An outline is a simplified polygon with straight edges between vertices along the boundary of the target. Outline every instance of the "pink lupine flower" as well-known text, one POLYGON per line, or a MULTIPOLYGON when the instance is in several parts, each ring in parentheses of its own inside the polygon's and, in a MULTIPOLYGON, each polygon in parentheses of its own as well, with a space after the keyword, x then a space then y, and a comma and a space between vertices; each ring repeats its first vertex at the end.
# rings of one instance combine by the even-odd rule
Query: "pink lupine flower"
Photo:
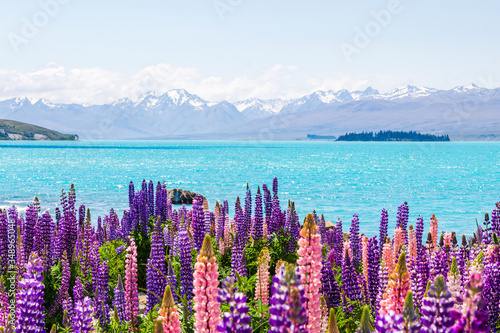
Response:
POLYGON ((417 247, 416 234, 414 229, 412 225, 411 226, 410 224, 408 233, 409 239, 408 247, 409 257, 410 260, 414 260, 416 258, 417 254, 417 247))
POLYGON ((409 275, 406 263, 405 252, 401 252, 399 259, 393 274, 391 274, 386 291, 383 295, 383 299, 380 303, 380 308, 379 313, 383 315, 387 314, 390 311, 394 311, 397 315, 402 313, 407 293, 410 289, 410 282, 409 275))
POLYGON ((264 247, 260 252, 258 260, 259 266, 257 274, 257 281, 255 289, 255 298, 260 300, 263 305, 269 305, 269 274, 270 256, 268 248, 264 247))
POLYGON ((139 313, 139 306, 137 274, 137 248, 134 239, 130 236, 130 244, 127 249, 125 271, 125 292, 126 308, 125 308, 127 320, 132 322, 132 326, 137 326, 137 316, 139 313))
POLYGON ((352 258, 351 244, 349 240, 347 240, 343 242, 343 252, 341 252, 345 254, 346 249, 347 250, 350 258, 352 258))
POLYGON ((319 291, 321 287, 322 251, 321 238, 318 226, 316 225, 312 214, 308 214, 305 220, 304 225, 300 233, 301 237, 298 242, 299 248, 297 252, 299 258, 297 261, 302 284, 304 288, 306 300, 307 320, 307 329, 309 333, 319 333, 321 326, 321 314, 320 299, 321 295, 319 291))
POLYGON ((394 262, 393 251, 389 236, 388 238, 387 236, 386 242, 383 246, 382 255, 382 261, 383 265, 387 268, 388 273, 393 272, 394 270, 395 264, 394 262))
POLYGON ((452 240, 452 233, 450 232, 446 232, 444 235, 444 246, 451 246, 452 240))
POLYGON ((393 249, 393 256, 394 260, 397 258, 399 258, 400 249, 403 244, 404 237, 402 227, 400 226, 394 230, 393 249))
POLYGON ((461 308, 460 302, 457 302, 456 300, 460 298, 463 291, 462 284, 462 277, 458 268, 457 262, 455 257, 453 256, 450 270, 447 276, 447 280, 446 284, 448 289, 455 301, 454 304, 454 309, 460 310, 461 308))
POLYGON ((195 321, 194 325, 196 333, 213 333, 217 332, 217 325, 220 320, 220 304, 217 299, 219 281, 218 280, 218 267, 210 236, 206 235, 195 265, 194 278, 194 299, 195 321))
POLYGON ((321 332, 328 332, 328 327, 329 315, 328 308, 326 304, 326 302, 323 296, 321 298, 321 332))
POLYGON ((158 319, 161 320, 163 327, 163 333, 181 333, 181 324, 179 318, 178 310, 174 302, 173 296, 171 291, 170 286, 167 286, 165 290, 163 298, 162 305, 159 311, 159 315, 158 319))
POLYGON ((433 214, 430 220, 430 227, 429 231, 431 234, 433 244, 432 245, 432 249, 436 249, 438 244, 438 221, 434 214, 433 214))
POLYGON ((365 278, 365 281, 368 281, 368 237, 364 235, 362 237, 362 258, 363 270, 363 274, 365 278))
POLYGON ((263 239, 267 239, 268 237, 268 226, 266 222, 263 222, 263 239))

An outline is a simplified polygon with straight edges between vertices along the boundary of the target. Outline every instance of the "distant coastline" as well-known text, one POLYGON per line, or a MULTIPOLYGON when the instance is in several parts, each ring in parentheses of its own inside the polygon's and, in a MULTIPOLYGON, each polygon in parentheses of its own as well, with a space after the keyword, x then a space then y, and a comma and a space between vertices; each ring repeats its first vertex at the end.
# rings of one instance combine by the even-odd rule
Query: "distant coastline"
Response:
POLYGON ((414 131, 404 132, 406 131, 379 131, 378 133, 372 132, 351 133, 347 133, 338 137, 337 141, 401 141, 424 142, 449 142, 450 140, 449 135, 442 135, 424 134, 414 131))
POLYGON ((74 141, 78 140, 78 136, 75 134, 65 134, 45 128, 21 122, 0 119, 0 141, 74 141))

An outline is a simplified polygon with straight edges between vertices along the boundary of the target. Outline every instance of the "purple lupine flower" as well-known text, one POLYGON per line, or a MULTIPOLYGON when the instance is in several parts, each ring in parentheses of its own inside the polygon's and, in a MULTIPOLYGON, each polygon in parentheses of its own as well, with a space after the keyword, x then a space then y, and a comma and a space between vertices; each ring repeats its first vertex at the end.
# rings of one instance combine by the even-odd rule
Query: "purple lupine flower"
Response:
MULTIPOLYGON (((465 332, 486 333, 490 332, 490 325, 488 324, 489 318, 488 310, 485 304, 484 296, 488 296, 482 294, 484 285, 480 274, 473 273, 465 289, 465 294, 463 298, 463 304, 462 313, 459 319, 453 328, 453 332, 465 332)), ((496 332, 497 321, 494 322, 490 322, 492 326, 491 329, 496 332)), ((495 303, 496 307, 498 308, 498 303, 495 303)))
POLYGON ((357 214, 354 214, 350 229, 350 244, 352 256, 352 265, 354 266, 354 270, 358 268, 361 262, 361 255, 362 257, 361 248, 361 241, 359 233, 359 219, 357 214))
POLYGON ((174 301, 177 302, 178 300, 178 295, 176 291, 177 291, 177 277, 174 271, 170 261, 168 261, 167 270, 167 274, 166 276, 168 280, 167 282, 173 292, 174 301))
POLYGON ((103 261, 99 266, 98 274, 96 283, 97 287, 95 288, 94 297, 94 301, 96 309, 96 317, 99 318, 100 324, 104 329, 109 323, 109 309, 107 304, 108 298, 109 285, 108 276, 108 269, 107 262, 103 261))
POLYGON ((120 245, 119 247, 115 249, 116 254, 117 256, 124 252, 125 248, 125 245, 120 245))
POLYGON ((375 321, 375 333, 405 333, 405 330, 403 316, 395 313, 392 309, 387 314, 383 315, 379 314, 375 321))
POLYGON ((272 198, 269 190, 268 189, 266 184, 263 184, 263 189, 265 206, 265 214, 266 220, 265 220, 269 227, 271 215, 272 213, 272 198))
POLYGON ((56 225, 59 225, 59 222, 61 218, 61 212, 58 206, 57 208, 56 206, 55 211, 56 221, 56 225))
POLYGON ((324 295, 326 303, 329 308, 341 306, 340 289, 335 278, 335 275, 333 271, 330 263, 327 259, 323 261, 321 282, 322 288, 322 294, 324 295))
POLYGON ((222 319, 217 326, 218 331, 222 333, 251 333, 252 329, 250 325, 251 318, 248 314, 249 308, 246 303, 246 297, 242 292, 237 292, 234 285, 236 281, 234 277, 228 276, 222 283, 222 288, 219 289, 217 300, 221 303, 228 303, 230 308, 230 312, 223 312, 222 319))
POLYGON ((117 312, 118 318, 122 321, 126 320, 126 316, 125 307, 126 309, 125 290, 123 284, 122 279, 120 275, 118 275, 118 282, 115 288, 114 289, 114 298, 112 302, 113 306, 116 310, 117 312))
MULTIPOLYGON (((500 310, 499 306, 500 300, 500 289, 497 287, 500 286, 500 255, 498 246, 496 246, 490 255, 484 269, 484 289, 482 292, 482 299, 485 304, 489 314, 489 320, 492 331, 496 332, 496 325, 499 319, 500 310)), ((473 281, 469 281, 468 285, 470 289, 475 286, 476 290, 478 286, 473 285, 473 281)), ((475 290, 468 290, 467 292, 470 294, 475 290)))
POLYGON ((496 205, 496 209, 493 210, 491 215, 492 215, 491 221, 492 225, 491 227, 492 231, 498 234, 500 234, 500 202, 497 202, 496 205))
POLYGON ((323 214, 321 214, 320 223, 318 224, 319 228, 319 232, 321 236, 321 242, 322 244, 326 244, 327 243, 326 226, 326 222, 323 214))
POLYGON ((178 234, 178 239, 180 250, 180 258, 179 258, 181 266, 180 269, 181 291, 181 297, 187 297, 188 300, 191 300, 193 296, 192 289, 193 291, 193 274, 192 259, 191 254, 192 244, 187 231, 181 225, 181 229, 178 234))
POLYGON ((454 301, 452 295, 447 289, 444 277, 442 275, 438 275, 435 279, 433 284, 431 284, 426 297, 424 297, 421 309, 422 318, 421 319, 422 326, 421 331, 423 333, 440 332, 451 332, 451 329, 461 316, 459 312, 453 309, 454 301), (440 329, 437 332, 436 329, 440 329))
POLYGON ((48 312, 51 315, 55 314, 64 300, 69 298, 69 289, 70 285, 71 273, 70 267, 66 252, 64 251, 62 261, 61 259, 62 275, 61 282, 58 294, 53 302, 51 307, 48 312))
POLYGON ((132 207, 133 205, 134 198, 135 196, 135 192, 134 185, 132 181, 130 181, 129 186, 129 207, 132 207))
POLYGON ((397 217, 396 228, 401 227, 402 230, 405 237, 405 242, 404 244, 408 245, 408 237, 407 226, 408 222, 409 208, 407 202, 403 203, 405 204, 399 206, 398 209, 397 217))
POLYGON ((278 180, 276 176, 273 180, 273 198, 276 195, 278 195, 278 180))
POLYGON ((149 210, 149 215, 155 217, 155 210, 154 191, 154 185, 151 179, 148 184, 147 199, 149 210))
POLYGON ((86 206, 82 205, 79 207, 78 214, 78 229, 80 230, 83 226, 83 224, 85 220, 85 207, 86 206))
POLYGON ((45 324, 44 319, 44 289, 42 273, 43 271, 43 262, 37 257, 36 253, 33 253, 25 266, 26 271, 19 283, 18 287, 18 291, 16 295, 16 324, 15 333, 22 333, 28 332, 37 333, 43 333, 45 324))
POLYGON ((336 265, 337 267, 341 267, 342 265, 344 252, 343 254, 343 237, 342 222, 340 218, 339 218, 336 224, 335 231, 335 238, 334 236, 335 242, 335 247, 334 245, 336 256, 336 265))
POLYGON ((352 301, 361 300, 363 298, 355 269, 351 262, 349 255, 348 249, 346 249, 342 267, 342 287, 348 298, 352 301))
POLYGON ((162 215, 164 214, 163 207, 163 202, 162 187, 160 182, 158 180, 156 187, 155 206, 154 215, 156 219, 160 215, 162 219, 163 220, 167 219, 162 215))
POLYGON ((385 242, 386 239, 388 235, 388 214, 387 210, 383 209, 381 215, 380 225, 379 230, 379 240, 381 245, 379 249, 379 260, 382 256, 382 246, 385 242))
POLYGON ((0 327, 6 327, 10 324, 8 323, 9 315, 9 298, 8 293, 5 289, 5 287, 3 283, 3 279, 0 279, 0 327))
POLYGON ((415 234, 416 234, 417 249, 417 253, 421 253, 420 252, 422 248, 422 238, 423 234, 424 226, 423 218, 419 216, 417 219, 416 228, 415 234))
POLYGON ((296 252, 298 239, 300 238, 300 232, 295 210, 293 201, 292 203, 291 212, 291 219, 290 234, 290 238, 288 248, 288 253, 292 253, 296 252))
POLYGON ((439 275, 442 275, 446 280, 446 277, 448 273, 448 259, 449 255, 448 254, 443 248, 439 248, 439 249, 435 251, 431 254, 430 261, 430 277, 433 278, 439 275))
POLYGON ((150 312, 156 304, 160 303, 156 295, 163 295, 166 286, 166 282, 164 276, 166 274, 165 255, 163 244, 161 228, 161 217, 157 217, 151 240, 151 250, 147 268, 147 289, 152 292, 147 293, 147 308, 150 312))
POLYGON ((275 195, 273 200, 272 203, 272 210, 271 214, 270 223, 268 227, 268 234, 271 235, 277 233, 281 225, 281 218, 282 220, 279 199, 277 195, 275 195))
POLYGON ((83 300, 84 296, 84 289, 83 284, 80 277, 76 277, 75 282, 75 284, 73 288, 73 298, 75 302, 82 300, 83 300))
POLYGON ((71 327, 74 333, 86 333, 93 332, 92 323, 92 319, 93 309, 91 303, 91 299, 86 296, 83 300, 75 301, 74 313, 71 322, 71 327))
POLYGON ((245 205, 244 209, 245 215, 245 219, 246 235, 249 235, 251 230, 251 226, 252 206, 252 197, 250 188, 248 186, 248 182, 247 184, 247 190, 245 200, 245 205))
POLYGON ((217 214, 216 222, 216 226, 215 243, 219 244, 221 238, 223 238, 224 226, 224 216, 223 209, 219 203, 217 200, 215 210, 217 214))
POLYGON ((54 255, 54 248, 51 246, 54 241, 55 233, 55 224, 49 212, 47 211, 42 214, 42 216, 37 226, 37 234, 36 241, 34 245, 34 251, 40 254, 45 265, 44 270, 48 271, 52 264, 52 258, 54 255))
POLYGON ((367 281, 368 289, 370 297, 370 304, 373 310, 376 308, 376 304, 379 287, 379 278, 380 264, 379 255, 380 253, 377 241, 375 236, 368 240, 367 250, 368 254, 368 277, 367 281))
POLYGON ((412 280, 412 289, 415 297, 414 300, 417 308, 421 309, 421 303, 425 293, 428 281, 430 277, 430 273, 427 252, 423 249, 422 249, 416 259, 415 269, 411 271, 412 275, 411 282, 412 280))
POLYGON ((192 217, 193 239, 194 243, 194 247, 196 251, 200 251, 205 235, 205 220, 203 208, 203 199, 200 195, 196 195, 193 200, 192 217))
POLYGON ((24 230, 23 235, 23 250, 26 260, 32 252, 35 236, 35 228, 38 221, 38 214, 37 210, 34 205, 29 205, 26 211, 25 218, 24 230))
POLYGON ((236 235, 233 243, 231 257, 231 264, 233 272, 237 271, 240 275, 244 275, 246 268, 243 261, 244 257, 245 237, 245 217, 240 205, 239 204, 239 198, 237 198, 236 207, 235 219, 236 227, 236 235))
POLYGON ((279 267, 278 273, 273 278, 273 283, 271 287, 272 296, 270 302, 269 314, 270 312, 269 322, 271 327, 269 333, 307 332, 306 327, 307 317, 305 309, 305 300, 298 272, 298 268, 285 264, 279 267))
POLYGON ((6 272, 8 267, 8 247, 9 243, 8 236, 8 226, 9 228, 8 218, 5 210, 0 210, 0 272, 6 272))
POLYGON ((262 196, 260 192, 260 187, 261 186, 257 187, 257 193, 255 196, 255 215, 254 213, 255 218, 253 232, 253 238, 256 239, 262 239, 262 237, 264 230, 264 222, 262 216, 262 196))

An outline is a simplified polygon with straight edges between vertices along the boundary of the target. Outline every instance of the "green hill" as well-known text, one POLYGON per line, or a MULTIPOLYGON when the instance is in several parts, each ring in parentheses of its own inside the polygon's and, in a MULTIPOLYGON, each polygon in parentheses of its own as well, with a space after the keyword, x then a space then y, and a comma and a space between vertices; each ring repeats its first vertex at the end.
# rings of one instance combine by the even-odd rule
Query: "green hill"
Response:
POLYGON ((73 141, 78 139, 78 136, 73 134, 64 134, 51 130, 41 127, 25 123, 15 121, 5 120, 0 120, 0 140, 44 140, 49 141, 54 140, 58 141, 65 140, 71 140, 73 141))

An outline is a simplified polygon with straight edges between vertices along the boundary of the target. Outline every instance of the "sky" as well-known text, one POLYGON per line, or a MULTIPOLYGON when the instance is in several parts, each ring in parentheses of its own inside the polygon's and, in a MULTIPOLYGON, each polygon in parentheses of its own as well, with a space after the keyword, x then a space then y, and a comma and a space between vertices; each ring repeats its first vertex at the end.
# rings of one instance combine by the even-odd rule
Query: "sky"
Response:
POLYGON ((0 100, 20 96, 49 99, 54 102, 95 104, 107 103, 123 97, 135 98, 149 91, 162 93, 170 89, 184 89, 210 101, 233 101, 251 98, 296 98, 316 90, 360 90, 370 86, 384 92, 409 84, 444 89, 472 83, 489 88, 500 87, 500 44, 498 40, 500 29, 500 2, 496 0, 473 1, 455 0, 355 0, 195 0, 119 0, 0 0, 0 100))

